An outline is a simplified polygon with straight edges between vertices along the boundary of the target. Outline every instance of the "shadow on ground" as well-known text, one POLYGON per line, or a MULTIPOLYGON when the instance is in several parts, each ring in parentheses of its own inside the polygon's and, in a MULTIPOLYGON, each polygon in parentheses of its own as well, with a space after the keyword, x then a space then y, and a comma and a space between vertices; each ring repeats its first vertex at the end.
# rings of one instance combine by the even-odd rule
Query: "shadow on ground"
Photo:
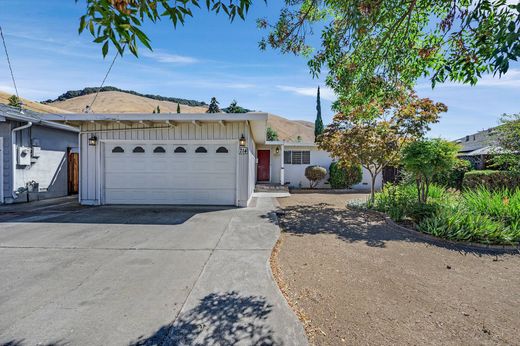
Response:
MULTIPOLYGON (((24 346, 31 345, 26 343, 24 339, 20 339, 16 340, 11 340, 7 342, 1 343, 0 342, 0 346, 24 346)), ((59 341, 54 341, 56 342, 46 343, 39 343, 36 345, 41 346, 66 346, 71 344, 69 342, 59 341)))
POLYGON ((367 246, 372 247, 384 248, 389 241, 413 242, 433 245, 450 250, 478 255, 491 254, 508 254, 509 250, 480 249, 462 244, 453 244, 440 240, 433 240, 423 239, 420 234, 416 236, 400 231, 389 225, 379 216, 370 212, 357 209, 336 208, 327 203, 317 203, 319 204, 289 206, 277 211, 276 215, 265 215, 273 222, 278 221, 284 232, 298 236, 321 234, 331 234, 344 241, 350 243, 364 242, 367 246))
POLYGON ((26 223, 40 223, 109 224, 155 225, 175 225, 182 224, 198 214, 234 209, 236 207, 192 206, 101 206, 99 207, 79 207, 79 209, 74 211, 65 211, 53 209, 49 210, 32 212, 0 212, 0 223, 8 222, 13 223, 21 222, 26 223))
POLYGON ((163 326, 152 335, 148 337, 142 337, 129 345, 136 346, 167 345, 234 345, 238 344, 257 345, 283 345, 275 338, 273 330, 266 324, 266 320, 273 307, 267 303, 265 298, 257 296, 243 296, 235 291, 223 293, 212 293, 203 298, 196 307, 180 315, 172 324, 163 326))

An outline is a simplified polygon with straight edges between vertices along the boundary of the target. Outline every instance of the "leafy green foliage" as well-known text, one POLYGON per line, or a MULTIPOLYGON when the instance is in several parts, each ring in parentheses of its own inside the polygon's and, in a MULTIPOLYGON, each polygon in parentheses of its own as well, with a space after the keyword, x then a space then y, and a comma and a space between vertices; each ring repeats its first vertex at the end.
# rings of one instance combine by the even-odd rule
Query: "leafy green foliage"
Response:
POLYGON ((513 189, 520 189, 520 173, 508 171, 479 170, 478 170, 477 170, 466 173, 463 180, 463 187, 469 189, 473 189, 478 188, 482 186, 492 190, 500 189, 504 188, 513 189))
POLYGON ((181 104, 177 103, 177 108, 176 112, 179 113, 181 113, 180 105, 181 104))
POLYGON ((278 141, 279 139, 277 131, 272 128, 269 125, 267 128, 267 134, 266 132, 267 137, 267 141, 278 141))
POLYGON ((459 146, 455 143, 440 139, 423 140, 425 139, 409 143, 403 149, 401 162, 406 170, 414 175, 416 180, 418 191, 418 199, 419 203, 426 203, 428 196, 428 190, 433 178, 437 174, 442 174, 450 171, 456 163, 456 156, 459 150, 459 146))
POLYGON ((20 98, 18 96, 14 95, 13 95, 8 98, 8 105, 12 107, 20 108, 22 106, 22 102, 20 98))
POLYGON ((512 4, 502 0, 455 0, 451 1, 439 0, 387 0, 383 1, 363 0, 325 0, 321 1, 289 0, 274 24, 265 19, 258 20, 258 26, 270 31, 258 46, 263 49, 270 46, 285 53, 299 54, 310 57, 308 65, 315 75, 327 70, 327 84, 340 96, 334 107, 337 112, 348 112, 350 107, 368 102, 376 97, 390 94, 398 86, 412 87, 420 77, 429 77, 433 85, 447 81, 475 84, 484 73, 503 74, 508 71, 510 62, 520 57, 520 3, 512 4), (309 37, 316 31, 321 31, 321 45, 316 49, 311 46, 309 37))
POLYGON ((224 111, 226 113, 247 113, 251 111, 252 110, 246 109, 238 105, 236 100, 233 100, 227 108, 223 108, 222 111, 224 111))
POLYGON ((329 169, 329 181, 331 188, 336 189, 341 189, 350 188, 354 185, 360 183, 362 180, 362 169, 361 165, 357 164, 350 165, 335 161, 330 164, 329 169))
POLYGON ((464 175, 472 169, 471 162, 465 160, 457 159, 453 167, 449 170, 445 172, 440 172, 433 175, 432 180, 433 183, 449 188, 453 188, 458 190, 462 190, 464 175))
POLYGON ((520 190, 501 189, 493 191, 484 188, 480 188, 462 193, 453 193, 439 186, 431 185, 429 192, 428 203, 417 203, 417 187, 410 184, 405 185, 387 185, 382 192, 376 194, 375 202, 369 205, 373 209, 386 213, 395 221, 412 220, 419 231, 450 240, 480 242, 484 243, 509 244, 520 242, 520 190))
POLYGON ((220 113, 221 111, 219 107, 219 103, 215 97, 212 97, 207 111, 205 112, 208 113, 220 113))
POLYGON ((506 114, 502 115, 501 120, 502 125, 497 128, 497 144, 499 148, 493 158, 493 165, 497 167, 505 167, 509 170, 520 173, 520 113, 514 114, 506 114))
POLYGON ((321 112, 321 111, 320 88, 318 86, 317 95, 317 102, 316 106, 317 116, 316 116, 314 132, 315 136, 315 140, 317 140, 320 135, 324 132, 324 127, 321 112))
MULTIPOLYGON (((116 47, 118 53, 123 55, 127 46, 133 55, 138 56, 138 42, 152 50, 150 39, 141 29, 147 19, 154 23, 164 17, 168 18, 176 28, 178 24, 184 25, 186 17, 193 17, 193 9, 201 7, 198 0, 86 0, 86 12, 80 19, 79 34, 86 30, 93 36, 95 43, 102 44, 102 54, 106 57, 110 46, 116 47)), ((237 15, 243 20, 253 0, 207 0, 203 2, 208 10, 217 13, 224 12, 232 22, 237 15)))
POLYGON ((306 167, 304 172, 305 176, 309 181, 309 186, 311 189, 316 187, 320 181, 324 179, 327 173, 327 170, 323 167, 316 165, 313 165, 306 167))
POLYGON ((105 86, 100 89, 98 87, 87 87, 83 89, 79 90, 70 90, 59 96, 55 100, 49 99, 41 103, 45 103, 43 104, 59 101, 64 101, 73 98, 86 95, 98 93, 98 88, 101 92, 112 91, 116 91, 130 94, 143 97, 150 98, 156 100, 162 101, 166 101, 178 103, 185 105, 192 106, 204 106, 208 105, 205 102, 178 98, 159 96, 161 95, 145 94, 139 93, 135 91, 129 90, 125 90, 121 89, 111 86, 105 86))

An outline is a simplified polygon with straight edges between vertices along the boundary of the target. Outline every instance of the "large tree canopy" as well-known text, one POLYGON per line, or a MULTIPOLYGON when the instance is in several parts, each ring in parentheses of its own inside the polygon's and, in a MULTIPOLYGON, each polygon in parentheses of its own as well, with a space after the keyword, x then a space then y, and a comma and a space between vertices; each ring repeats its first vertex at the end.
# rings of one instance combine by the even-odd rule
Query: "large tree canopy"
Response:
POLYGON ((433 86, 440 82, 451 81, 474 84, 483 73, 505 74, 511 61, 520 57, 520 4, 502 0, 286 0, 286 6, 275 24, 265 19, 257 21, 260 27, 270 29, 270 34, 260 43, 261 49, 270 46, 286 53, 304 54, 310 57, 309 66, 314 74, 327 70, 327 83, 340 97, 335 110, 342 111, 355 100, 364 103, 392 90, 396 83, 411 87, 419 77, 430 77, 433 86), (309 34, 321 29, 321 45, 316 51, 309 43, 309 34))
MULTIPOLYGON (((184 24, 186 17, 193 17, 193 9, 200 7, 199 0, 86 0, 86 12, 80 19, 79 33, 87 29, 94 38, 94 42, 102 44, 102 52, 105 57, 108 52, 109 46, 113 45, 122 56, 126 46, 134 56, 138 56, 138 41, 151 50, 150 38, 141 30, 143 22, 147 19, 155 23, 163 17, 167 17, 175 27, 179 24, 184 24)), ((253 0, 204 0, 203 3, 208 10, 218 13, 223 12, 228 16, 230 20, 234 20, 237 15, 243 19, 253 0)))

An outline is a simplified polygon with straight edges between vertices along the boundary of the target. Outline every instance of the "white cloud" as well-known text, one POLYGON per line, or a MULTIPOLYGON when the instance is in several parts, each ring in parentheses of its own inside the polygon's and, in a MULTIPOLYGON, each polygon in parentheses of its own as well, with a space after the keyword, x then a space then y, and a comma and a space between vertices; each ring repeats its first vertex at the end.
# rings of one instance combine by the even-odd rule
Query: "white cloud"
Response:
POLYGON ((165 53, 159 52, 143 52, 142 55, 148 58, 153 59, 157 61, 162 63, 179 64, 194 64, 199 62, 199 60, 193 57, 174 54, 165 53))
MULTIPOLYGON (((313 87, 298 87, 283 85, 277 85, 278 89, 289 92, 299 95, 316 97, 317 92, 317 88, 313 87)), ((332 90, 328 87, 320 88, 320 94, 323 99, 331 101, 336 101, 336 96, 332 90)))

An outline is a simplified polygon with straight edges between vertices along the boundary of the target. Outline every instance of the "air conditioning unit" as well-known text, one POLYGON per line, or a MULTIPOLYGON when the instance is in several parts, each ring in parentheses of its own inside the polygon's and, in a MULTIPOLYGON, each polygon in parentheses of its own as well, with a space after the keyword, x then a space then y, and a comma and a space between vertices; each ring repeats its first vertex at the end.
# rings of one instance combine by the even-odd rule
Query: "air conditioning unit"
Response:
POLYGON ((29 147, 18 147, 17 164, 20 165, 24 166, 31 165, 31 148, 29 147))

